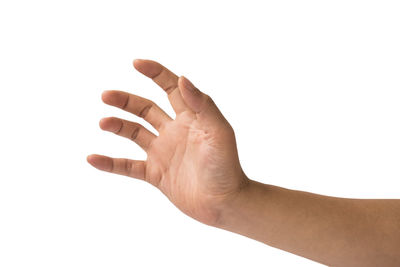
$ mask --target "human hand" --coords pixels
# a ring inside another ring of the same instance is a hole
[[[168,95],[169,100],[176,114],[176,119],[172,118],[150,100],[121,91],[105,91],[102,95],[103,102],[132,113],[142,118],[148,122],[158,131],[159,135],[155,135],[140,124],[114,117],[104,118],[100,121],[100,128],[130,139],[135,142],[146,151],[147,157],[146,161],[121,158],[112,158],[102,155],[92,154],[87,157],[88,163],[101,170],[145,180],[161,190],[181,211],[199,221],[209,225],[216,225],[220,216],[224,209],[248,183],[248,179],[240,166],[233,129],[219,110],[211,98],[194,87],[192,83],[183,76],[179,77],[158,63],[150,60],[135,60],[133,65],[137,70],[157,83]]]

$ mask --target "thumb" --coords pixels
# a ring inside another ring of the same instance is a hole
[[[203,93],[197,88],[185,77],[181,76],[178,81],[178,87],[180,91],[184,101],[188,107],[198,115],[198,118],[203,119],[213,124],[219,125],[222,122],[229,124],[214,102],[211,97]]]
[[[198,115],[198,118],[203,119],[209,122],[213,125],[218,125],[222,122],[230,126],[228,122],[214,102],[211,97],[203,93],[197,88],[185,77],[181,76],[178,80],[178,87],[182,96],[184,101],[188,107]]]
[[[218,109],[215,104],[209,96],[203,93],[197,88],[185,77],[181,76],[178,81],[178,86],[182,96],[186,104],[196,113],[204,114],[212,112],[213,113],[217,111]]]

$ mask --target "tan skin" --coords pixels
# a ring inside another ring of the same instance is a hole
[[[133,140],[147,152],[146,161],[110,157],[94,154],[87,157],[88,162],[98,169],[147,181],[159,189],[184,213],[203,223],[241,234],[275,247],[326,264],[337,266],[400,266],[400,200],[385,199],[377,200],[337,198],[277,187],[259,183],[248,178],[241,168],[237,151],[234,131],[210,97],[199,90],[185,77],[179,77],[157,62],[149,60],[134,60],[134,67],[141,73],[150,78],[166,92],[176,115],[174,120],[150,100],[121,91],[105,91],[102,96],[104,103],[120,108],[142,118],[151,124],[158,132],[158,137],[139,124],[113,117],[103,118],[100,122],[100,128]]]

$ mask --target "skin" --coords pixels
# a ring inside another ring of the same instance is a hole
[[[147,181],[165,194],[174,205],[187,215],[203,223],[243,235],[280,249],[332,266],[400,266],[400,200],[390,199],[356,199],[338,198],[282,188],[257,182],[248,178],[241,168],[237,151],[234,131],[210,97],[199,90],[184,76],[179,77],[156,61],[136,59],[133,63],[135,69],[151,79],[165,91],[176,114],[175,120],[150,100],[122,91],[105,91],[102,95],[103,102],[139,116],[151,124],[158,132],[158,137],[139,124],[114,117],[103,118],[100,122],[100,129],[131,139],[147,152],[147,160],[136,160],[93,154],[87,157],[88,162],[98,169]]]

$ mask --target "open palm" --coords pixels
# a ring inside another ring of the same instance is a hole
[[[176,114],[176,119],[172,118],[151,101],[135,95],[120,91],[105,91],[101,97],[106,104],[112,105],[141,117],[148,122],[158,131],[159,135],[155,135],[140,124],[113,117],[103,118],[100,122],[101,128],[132,140],[145,150],[147,154],[147,161],[119,158],[113,158],[95,154],[88,156],[88,163],[101,170],[145,180],[158,188],[182,211],[188,215],[206,224],[215,225],[223,208],[227,205],[246,184],[248,180],[242,170],[239,162],[234,133],[230,125],[209,96],[201,92],[188,80],[184,76],[179,77],[160,64],[150,60],[134,60],[134,67],[140,72],[150,78],[165,91]]]

